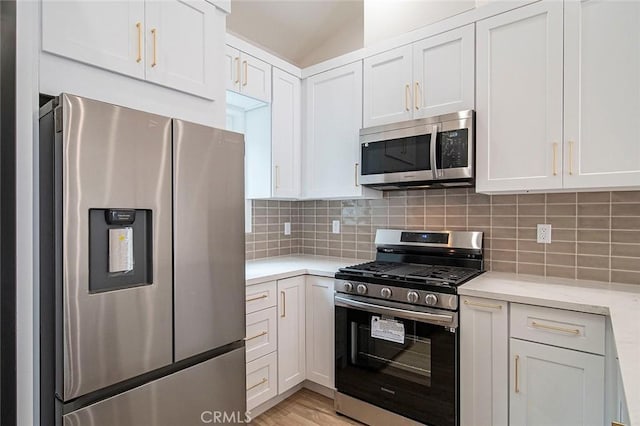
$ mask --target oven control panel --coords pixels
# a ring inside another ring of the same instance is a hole
[[[433,292],[407,288],[352,281],[335,280],[335,291],[340,293],[355,294],[374,298],[385,299],[398,302],[409,303],[415,305],[434,307],[452,310],[457,310],[458,306],[458,296],[456,295]]]

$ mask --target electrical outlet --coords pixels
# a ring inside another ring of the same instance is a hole
[[[339,234],[340,232],[340,221],[338,220],[333,220],[332,223],[332,232],[335,234]]]
[[[291,235],[291,223],[289,222],[285,222],[284,225],[284,235]]]
[[[551,237],[552,227],[550,224],[538,224],[537,227],[537,242],[540,243],[550,244],[552,241]]]

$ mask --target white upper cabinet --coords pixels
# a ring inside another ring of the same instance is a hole
[[[565,110],[565,187],[576,188],[621,187],[640,186],[640,91],[640,1],[565,1],[565,78]]]
[[[408,120],[412,118],[412,54],[411,45],[401,47],[364,59],[364,128],[388,123]]]
[[[474,108],[474,26],[472,24],[364,59],[364,127],[367,127],[465,110]]]
[[[477,22],[477,79],[476,126],[477,148],[477,189],[480,192],[562,189],[562,155],[563,3],[551,0],[533,4]]]
[[[271,83],[272,69],[271,65],[263,61],[230,46],[226,46],[224,68],[225,66],[225,79],[227,89],[238,92],[250,97],[267,102],[271,102]]]
[[[42,0],[42,47],[44,51],[109,70],[148,81],[208,99],[214,99],[219,80],[224,42],[225,14],[204,0],[183,1],[177,0],[84,1],[78,0],[62,1],[54,0]]]
[[[304,83],[305,103],[304,121],[305,125],[303,145],[303,198],[356,198],[360,197],[381,198],[382,192],[364,188],[359,183],[359,130],[362,126],[362,62],[354,62],[307,78]]]
[[[144,38],[145,34],[145,2],[138,0],[108,2],[73,0],[66,1],[52,0],[42,0],[42,50],[137,78],[144,78],[145,72]]]
[[[273,68],[272,119],[272,140],[273,184],[272,193],[274,198],[296,198],[300,197],[301,171],[300,167],[301,157],[301,84],[300,79],[276,68]]]
[[[413,118],[421,118],[459,111],[474,109],[474,61],[475,37],[473,24],[435,36],[413,44],[414,109]]]
[[[224,42],[224,29],[225,15],[217,10],[213,5],[204,0],[147,0],[145,4],[146,28],[146,56],[147,60],[146,75],[147,80],[207,98],[212,99],[219,80]]]

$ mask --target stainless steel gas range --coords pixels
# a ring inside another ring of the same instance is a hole
[[[458,425],[459,341],[457,287],[483,272],[483,234],[479,232],[377,230],[375,242],[377,252],[375,261],[340,269],[335,276],[335,351],[336,411],[370,425],[407,424],[425,424],[435,426],[447,426]]]

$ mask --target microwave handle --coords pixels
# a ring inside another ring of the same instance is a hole
[[[432,126],[431,134],[430,151],[430,156],[431,168],[434,180],[439,179],[440,172],[437,167],[437,159],[436,152],[437,136],[439,128],[438,123]]]

